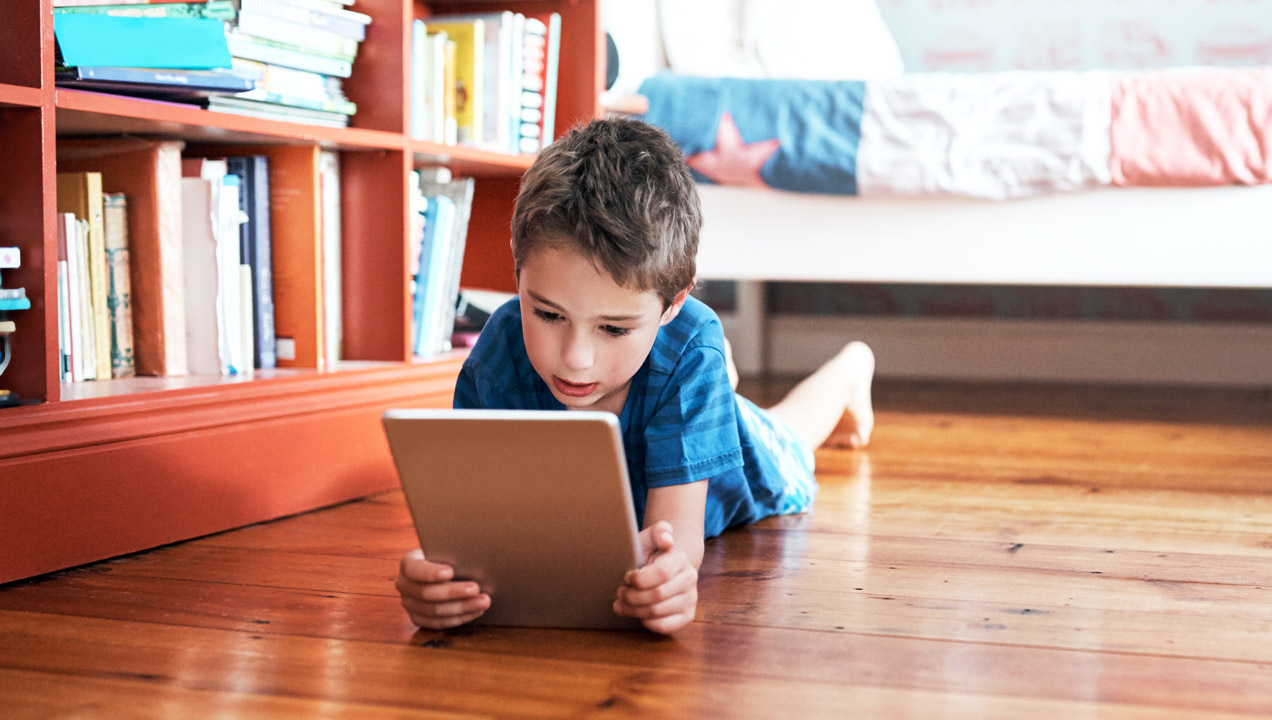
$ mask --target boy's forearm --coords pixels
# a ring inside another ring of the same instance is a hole
[[[651,489],[647,496],[644,524],[647,529],[659,521],[667,521],[672,525],[677,549],[683,551],[696,570],[700,567],[704,553],[704,522],[707,487],[707,480],[687,484]]]

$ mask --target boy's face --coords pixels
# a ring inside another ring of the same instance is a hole
[[[641,292],[622,287],[587,259],[573,250],[546,248],[533,252],[521,266],[518,285],[526,350],[532,365],[557,400],[572,410],[602,410],[620,414],[632,379],[649,354],[660,326],[674,319],[688,293],[686,289],[665,312],[659,297],[654,291]]]

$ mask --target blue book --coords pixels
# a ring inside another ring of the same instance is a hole
[[[25,310],[31,307],[29,298],[24,297],[16,298],[0,298],[0,311],[21,310]]]
[[[219,19],[175,17],[124,17],[90,14],[55,14],[54,31],[62,62],[65,66],[109,66],[151,68],[206,69],[231,67],[231,59],[223,22]]]
[[[252,281],[254,348],[253,367],[265,369],[274,368],[277,362],[274,310],[268,167],[268,157],[263,155],[227,157],[227,172],[240,177],[241,191],[239,197],[239,206],[249,219],[240,226],[240,252],[241,262],[251,267]]]
[[[425,238],[421,251],[421,259],[416,288],[414,334],[414,354],[428,357],[438,352],[432,342],[434,326],[438,323],[445,290],[446,255],[451,245],[449,238],[453,232],[456,208],[452,200],[447,196],[428,197],[429,210],[426,214]]]

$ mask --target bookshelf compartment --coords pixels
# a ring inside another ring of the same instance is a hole
[[[343,305],[344,357],[355,360],[385,360],[403,362],[410,359],[411,301],[409,294],[409,228],[403,221],[409,212],[408,177],[411,168],[409,158],[405,152],[348,152],[342,156],[343,174],[342,216],[344,220],[343,239],[342,286],[358,290],[348,292]],[[379,207],[377,213],[359,212],[359,207]]]

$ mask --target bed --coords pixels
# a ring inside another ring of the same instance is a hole
[[[1171,70],[903,74],[875,81],[715,78],[659,72],[639,87],[649,106],[643,118],[666,129],[683,150],[699,182],[705,218],[699,257],[700,278],[751,281],[740,284],[738,324],[744,337],[763,333],[762,281],[826,281],[904,283],[1243,288],[1272,288],[1272,68],[1192,68]]]

